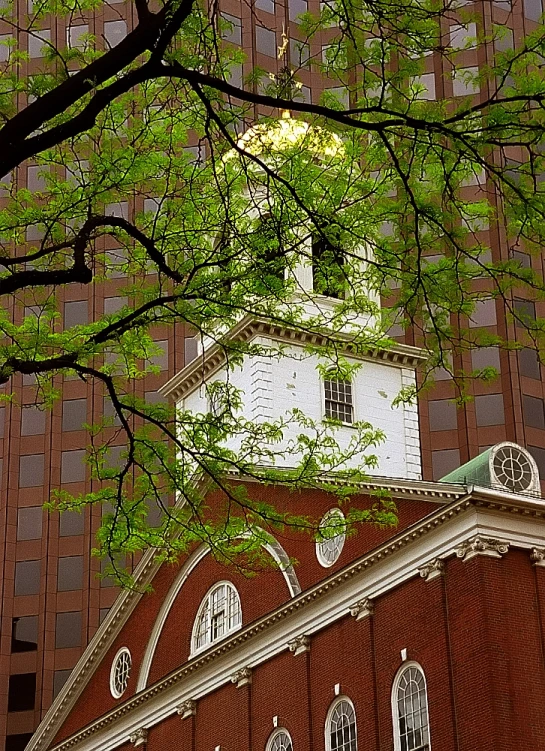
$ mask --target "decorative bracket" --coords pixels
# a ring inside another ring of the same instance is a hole
[[[295,657],[300,654],[305,653],[310,651],[310,637],[306,635],[301,635],[288,642],[288,647]]]
[[[177,708],[177,712],[181,719],[186,719],[192,716],[196,715],[197,702],[192,699],[188,699],[180,704]]]
[[[530,554],[530,558],[532,561],[534,566],[545,567],[545,548],[537,548],[533,547]]]
[[[365,598],[355,603],[355,604],[350,607],[350,614],[358,621],[362,620],[373,615],[374,613],[374,605],[373,601],[369,598]]]
[[[148,737],[148,732],[147,728],[140,728],[130,735],[129,741],[135,748],[141,746],[146,745]]]
[[[231,676],[231,680],[234,685],[238,688],[251,684],[252,676],[252,670],[248,667],[244,667],[237,671]]]
[[[477,535],[462,543],[456,549],[456,556],[466,561],[478,555],[495,558],[500,558],[508,551],[509,543],[495,538],[491,538]]]
[[[437,558],[428,562],[418,569],[420,576],[428,582],[433,580],[443,575],[445,569],[445,565],[443,559]]]

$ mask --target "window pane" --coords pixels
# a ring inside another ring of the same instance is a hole
[[[57,670],[54,672],[53,693],[53,698],[57,698],[56,697],[66,682],[72,671],[68,669],[69,670]]]
[[[117,296],[115,297],[108,297],[104,299],[104,315],[112,315],[128,305],[128,298],[125,296]]]
[[[16,563],[15,572],[15,595],[29,595],[38,594],[40,590],[40,571],[41,567],[39,559],[29,561],[20,561]]]
[[[255,0],[255,7],[259,9],[263,10],[272,14],[274,14],[275,9],[275,5],[274,0]]]
[[[59,535],[63,537],[66,536],[80,535],[84,533],[85,518],[83,513],[80,513],[76,511],[65,511],[60,514],[59,527]]]
[[[44,468],[44,458],[43,454],[37,454],[33,455],[24,455],[20,457],[19,464],[19,487],[36,487],[43,484]]]
[[[83,556],[71,556],[58,558],[58,570],[57,591],[69,591],[81,589],[83,582]]]
[[[74,451],[66,451],[61,453],[61,483],[67,483],[85,481],[85,465],[84,461],[86,450],[76,450]]]
[[[64,306],[64,327],[67,329],[77,325],[83,325],[88,323],[88,305],[87,301],[77,301],[73,302],[67,302]]]
[[[276,47],[276,39],[275,32],[260,26],[256,26],[255,32],[256,36],[256,50],[265,55],[272,57],[276,57],[277,50]]]
[[[242,45],[242,38],[241,19],[226,13],[221,13],[222,17],[229,23],[229,27],[224,28],[222,31],[222,38],[225,40],[237,45]],[[146,201],[144,204],[144,210],[146,210]],[[273,7],[274,9],[274,2],[272,2]]]
[[[24,711],[34,709],[36,688],[36,673],[22,673],[24,674],[10,675],[9,680],[8,707],[8,711]]]
[[[127,34],[127,25],[125,21],[121,20],[118,21],[104,22],[104,36],[108,45],[112,48],[121,42]]]
[[[460,454],[459,449],[447,449],[449,450],[432,451],[432,465],[433,479],[438,480],[461,465]]]
[[[478,426],[487,426],[504,424],[505,420],[503,401],[503,397],[501,394],[477,396],[475,396],[476,421]]]
[[[485,300],[480,300],[476,302],[474,311],[471,315],[469,322],[469,327],[476,327],[487,326],[496,324],[496,314],[495,301],[492,299],[487,299]]]
[[[545,417],[544,404],[542,399],[537,398],[527,395],[523,395],[522,398],[524,421],[526,425],[537,428],[545,429]]]
[[[428,401],[430,431],[453,430],[457,428],[457,420],[456,407],[454,403],[447,400]]]
[[[25,734],[8,735],[6,738],[5,751],[24,751],[29,742],[32,737],[32,734],[27,733]]]
[[[18,510],[17,529],[17,540],[25,540],[40,539],[42,535],[42,523],[43,511],[41,507],[30,507],[28,508],[22,508]]]
[[[46,29],[47,30],[35,31],[28,36],[28,53],[30,58],[37,58],[42,56],[43,50],[47,43],[51,41],[51,31]]]
[[[12,629],[11,650],[13,653],[33,651],[37,650],[38,632],[38,616],[26,616],[22,617],[17,617],[12,619]]]
[[[541,380],[540,365],[538,355],[533,349],[525,348],[518,353],[519,365],[521,375],[538,380]]]
[[[524,13],[527,18],[535,21],[539,21],[542,13],[542,7],[541,0],[524,0]]]
[[[289,17],[291,21],[296,21],[301,14],[305,13],[308,9],[308,5],[307,0],[288,0],[289,12]]]
[[[21,415],[21,435],[37,435],[45,433],[45,421],[46,415],[45,411],[33,405],[23,405]]]
[[[499,373],[500,369],[500,355],[498,347],[485,347],[487,348],[477,349],[471,352],[472,369],[479,370],[488,367],[494,367]]]
[[[532,446],[528,445],[527,448],[534,458],[538,467],[541,480],[545,479],[545,450],[544,448]]]
[[[87,399],[76,399],[74,400],[67,400],[63,402],[62,411],[62,430],[67,431],[84,430],[83,426],[87,421]]]
[[[59,648],[68,648],[80,646],[81,641],[82,615],[80,611],[74,612],[58,613],[56,617],[55,647]]]
[[[526,300],[516,299],[513,304],[513,311],[515,318],[515,322],[516,326],[521,327],[532,323],[536,318],[535,306],[534,302]]]

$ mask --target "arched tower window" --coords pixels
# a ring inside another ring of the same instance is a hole
[[[236,588],[229,582],[222,582],[215,585],[207,594],[201,604],[193,627],[192,644],[192,653],[198,652],[222,639],[230,633],[241,627],[242,619],[240,599]]]
[[[430,736],[426,682],[422,668],[416,663],[408,663],[401,668],[394,682],[392,694],[392,701],[395,751],[428,751],[430,747]]]
[[[293,747],[291,738],[288,732],[284,729],[277,729],[270,737],[266,747],[266,751],[293,751]]]
[[[355,711],[351,701],[346,698],[339,699],[331,706],[326,723],[326,751],[357,751],[357,731]]]

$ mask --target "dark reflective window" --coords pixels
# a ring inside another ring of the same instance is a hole
[[[523,395],[522,398],[524,421],[526,425],[537,428],[545,429],[545,416],[544,403],[542,399],[537,398],[527,395]]]
[[[29,742],[32,737],[32,733],[27,733],[23,734],[8,735],[6,738],[5,751],[24,751]]]
[[[83,556],[71,556],[67,557],[62,557],[58,559],[58,568],[57,591],[68,591],[81,589],[83,584]]]
[[[43,485],[44,473],[44,458],[43,454],[33,454],[20,456],[19,463],[19,487],[35,487]]]
[[[105,396],[103,402],[103,413],[104,417],[113,417],[113,425],[121,425],[121,421],[119,416],[109,396]]]
[[[532,446],[528,445],[527,448],[534,458],[539,470],[539,474],[541,479],[545,479],[545,450],[544,448]]]
[[[57,670],[54,672],[53,689],[53,698],[54,700],[66,682],[72,671],[68,669],[66,670]]]
[[[100,587],[110,587],[115,586],[117,582],[115,581],[113,577],[108,576],[100,579]],[[101,574],[104,574],[107,569],[111,569],[112,563],[109,558],[102,558],[100,564],[100,568]],[[115,561],[115,566],[116,570],[124,570],[126,567],[126,561],[125,556]]]
[[[88,323],[88,305],[87,301],[77,301],[73,302],[67,302],[64,306],[64,327],[67,329],[77,325],[82,325]]]
[[[40,590],[40,560],[31,560],[29,561],[20,561],[16,563],[15,570],[15,595],[29,595],[38,594]]]
[[[12,618],[12,629],[11,652],[23,652],[34,651],[37,649],[38,633],[38,616],[25,616]]]
[[[45,427],[46,415],[45,411],[33,405],[23,405],[21,413],[21,435],[39,435],[45,433]]]
[[[84,513],[80,513],[75,511],[65,511],[60,514],[59,527],[59,536],[67,536],[80,535],[84,533],[85,518]]]
[[[29,507],[27,508],[22,508],[18,510],[17,529],[17,540],[23,540],[41,539],[42,534],[42,525],[43,511],[42,507]]]
[[[80,611],[74,612],[58,613],[56,617],[55,647],[59,648],[68,648],[81,646],[82,615]]]
[[[505,422],[503,399],[502,394],[496,394],[492,395],[484,395],[475,397],[476,422],[478,426],[484,426],[499,425]]]
[[[452,430],[457,428],[457,420],[456,407],[454,403],[447,400],[432,400],[428,402],[429,418],[430,431]]]
[[[469,327],[478,327],[494,325],[496,324],[496,311],[495,300],[490,298],[491,299],[478,300],[475,304],[475,309],[471,315],[469,321]]]
[[[84,430],[83,426],[87,421],[87,403],[86,399],[78,399],[74,400],[67,400],[63,402],[62,413],[62,431],[69,431]]]
[[[102,623],[108,614],[110,609],[111,608],[101,608],[99,611],[99,624],[103,624]]]
[[[438,480],[461,465],[459,449],[449,449],[444,450],[432,451],[432,465],[433,479]]]
[[[345,296],[346,275],[343,266],[345,262],[344,255],[341,248],[323,236],[313,238],[312,244],[312,256],[313,288],[316,293],[339,299]]]
[[[541,378],[539,358],[535,350],[529,348],[525,348],[518,352],[519,366],[520,372],[523,376],[538,380],[542,379]]]
[[[84,481],[86,466],[84,462],[86,452],[83,450],[74,450],[70,451],[64,451],[61,455],[61,483],[67,483]]]
[[[513,304],[513,311],[515,318],[515,324],[519,327],[523,327],[536,320],[535,303],[532,301],[516,299]]]
[[[8,705],[8,711],[11,712],[33,710],[35,705],[36,681],[36,673],[24,673],[9,676]]]

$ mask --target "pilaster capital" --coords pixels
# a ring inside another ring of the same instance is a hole
[[[445,566],[444,561],[439,558],[435,558],[422,566],[418,569],[420,576],[428,582],[441,576],[444,574]]]
[[[296,637],[288,642],[288,649],[292,652],[294,656],[310,651],[310,637],[306,635],[301,635]]]
[[[129,739],[131,744],[136,748],[145,745],[147,742],[148,736],[148,732],[147,728],[140,728],[130,735]]]
[[[186,719],[196,714],[197,702],[192,699],[188,699],[180,704],[177,708],[177,712],[181,719]]]
[[[365,598],[355,603],[355,604],[350,607],[350,614],[358,621],[371,616],[374,614],[374,605],[373,601],[369,598]]]
[[[500,558],[508,551],[509,543],[495,538],[486,537],[481,535],[477,535],[460,544],[456,549],[456,556],[466,561],[478,555],[495,558]]]
[[[231,677],[231,681],[238,688],[251,684],[252,676],[252,670],[248,667],[244,667],[235,672]]]
[[[545,567],[545,548],[539,548],[533,547],[530,553],[530,558],[534,566]]]

